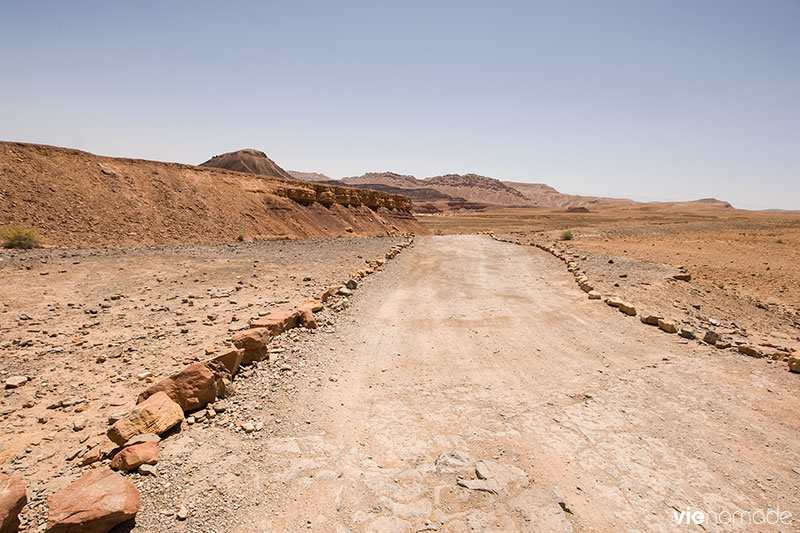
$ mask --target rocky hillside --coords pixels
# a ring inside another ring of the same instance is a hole
[[[236,151],[218,155],[200,165],[201,166],[218,168],[241,172],[270,176],[288,178],[292,177],[290,174],[279,166],[262,152],[254,149],[243,149]]]
[[[0,142],[0,226],[15,223],[37,228],[48,244],[59,246],[213,242],[231,241],[239,237],[257,239],[327,237],[345,235],[368,235],[425,231],[411,213],[412,203],[407,197],[345,187],[337,187],[206,167],[141,160],[103,157],[72,149],[22,143]]]
[[[546,184],[528,183],[504,181],[505,185],[522,193],[530,202],[533,207],[574,209],[579,208],[589,209],[594,208],[633,205],[637,203],[632,200],[565,194]]]

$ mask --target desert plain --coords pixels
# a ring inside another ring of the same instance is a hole
[[[246,167],[216,171],[206,167],[110,159],[58,148],[3,143],[3,223],[23,223],[43,230],[45,248],[0,251],[0,473],[24,481],[27,504],[20,510],[21,532],[75,531],[105,517],[92,498],[76,502],[86,521],[71,530],[54,516],[55,496],[88,474],[111,468],[139,495],[134,515],[109,527],[133,532],[432,531],[796,531],[796,524],[677,524],[676,516],[691,509],[717,513],[777,509],[800,517],[799,393],[800,389],[800,213],[741,211],[722,202],[644,203],[587,200],[541,206],[480,205],[464,190],[489,183],[475,177],[439,179],[447,188],[433,194],[420,179],[407,199],[398,191],[399,177],[375,190],[332,186],[325,177],[303,182],[271,165],[269,179]],[[110,181],[137,206],[159,214],[158,225],[130,235],[137,223],[111,207],[107,217],[93,217],[109,201],[90,192],[97,184]],[[164,429],[151,419],[129,438],[119,439],[120,421],[129,423],[154,386],[179,413]],[[25,208],[46,193],[48,172],[76,178],[47,198],[47,208]],[[493,194],[519,201],[501,182],[491,183]],[[27,190],[8,185],[25,174]],[[80,196],[81,203],[63,201],[61,193]],[[137,465],[135,446],[150,454]],[[432,197],[438,204],[414,210]]]

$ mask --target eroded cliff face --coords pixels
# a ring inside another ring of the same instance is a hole
[[[2,142],[0,146],[0,225],[16,223],[39,229],[48,244],[58,246],[212,242],[231,241],[241,236],[249,239],[306,238],[426,232],[411,213],[411,201],[406,197],[372,191],[329,186],[205,167],[140,160],[103,157],[77,150],[30,144]]]

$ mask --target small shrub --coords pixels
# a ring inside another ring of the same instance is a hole
[[[560,235],[560,240],[565,241],[571,240],[574,238],[573,233],[569,230],[564,230]]]
[[[435,235],[442,235],[445,233],[440,229],[436,229],[435,231]]]
[[[246,239],[246,234],[243,232],[241,232],[237,234],[236,239],[237,242],[244,242]]]
[[[4,248],[24,249],[39,248],[42,244],[42,240],[36,230],[18,225],[8,225],[0,229],[0,237],[3,241]]]

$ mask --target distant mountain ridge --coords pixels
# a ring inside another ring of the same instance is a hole
[[[241,172],[277,177],[292,178],[292,176],[273,161],[263,152],[253,149],[244,149],[219,155],[218,155],[199,165],[205,167],[212,167]]]

